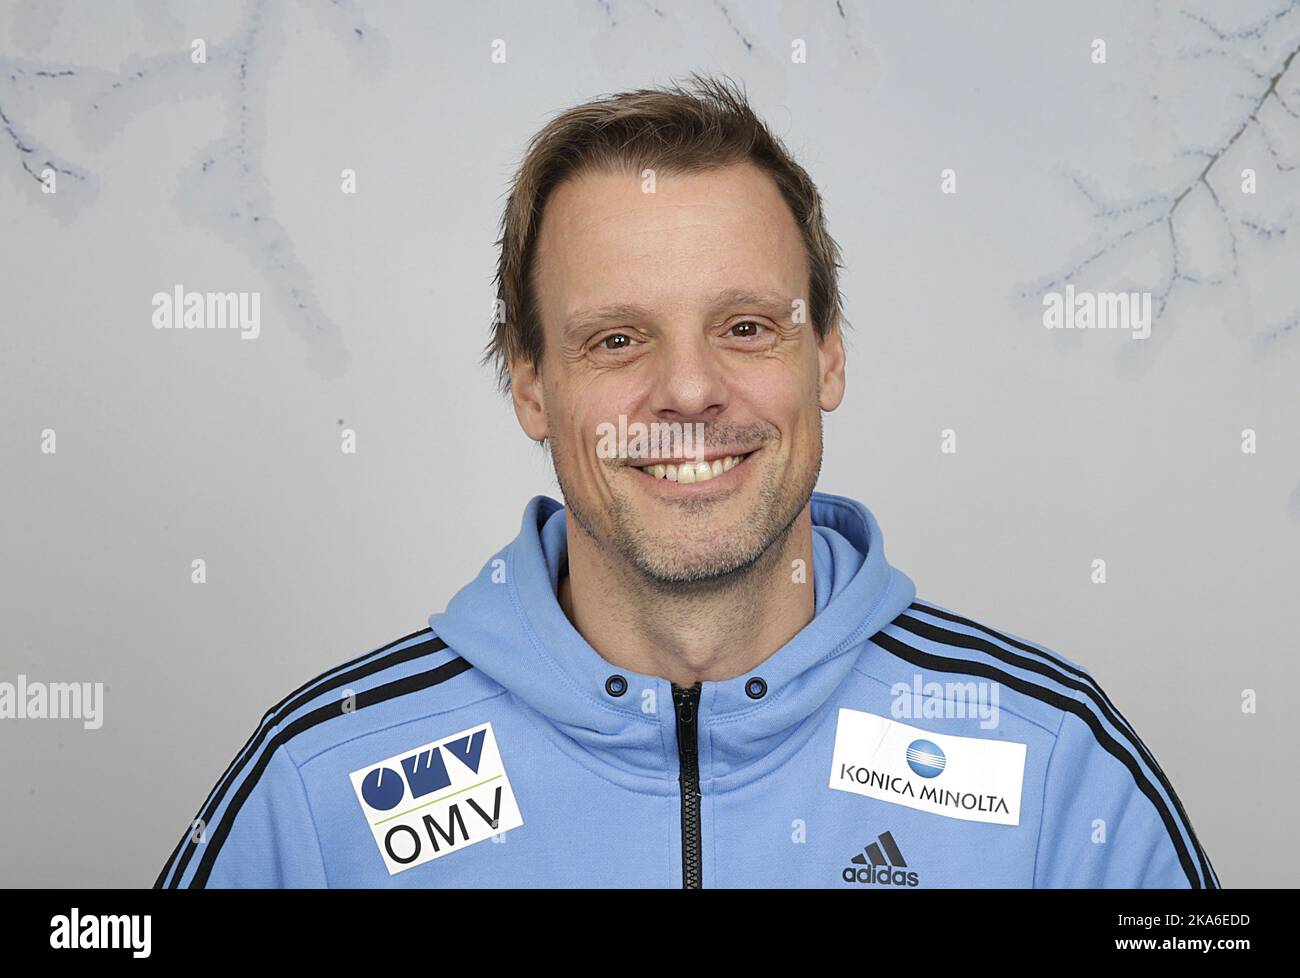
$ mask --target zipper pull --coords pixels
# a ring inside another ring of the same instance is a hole
[[[694,724],[696,719],[697,706],[701,690],[701,683],[697,681],[693,686],[684,688],[671,683],[672,694],[675,706],[679,745],[679,749],[684,753],[695,754],[697,748]]]

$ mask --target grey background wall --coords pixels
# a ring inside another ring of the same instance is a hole
[[[516,529],[527,498],[559,489],[476,359],[487,334],[496,224],[508,179],[529,135],[554,112],[597,94],[663,82],[696,68],[732,74],[820,184],[844,256],[850,389],[828,421],[822,489],[861,498],[882,521],[888,554],[930,600],[1051,647],[1089,668],[1136,727],[1175,785],[1225,885],[1296,885],[1300,861],[1289,833],[1300,808],[1287,698],[1297,682],[1300,420],[1300,11],[1294,3],[941,4],[596,2],[586,3],[30,3],[0,2],[0,321],[0,678],[106,683],[103,727],[88,731],[78,720],[0,720],[0,881],[7,885],[148,886],[206,792],[269,706],[315,673],[422,626]],[[1040,297],[1067,280],[1080,288],[1151,290],[1160,313],[1149,337],[1044,329]],[[151,296],[175,288],[262,293],[262,334],[153,329]],[[43,194],[31,172],[57,167],[57,194]],[[207,584],[190,583],[194,558],[207,560]],[[339,451],[343,428],[356,430],[357,454]],[[357,171],[357,194],[339,191],[344,168]],[[956,431],[957,453],[940,453],[941,430]],[[1241,193],[1243,169],[1257,171],[1258,193]],[[207,64],[191,62],[193,39],[207,41]],[[941,194],[940,171],[951,168],[958,193]],[[57,454],[41,452],[42,430],[57,432]],[[1107,583],[1090,580],[1095,558],[1107,561]],[[806,41],[807,63],[791,63],[794,40]],[[1257,452],[1241,451],[1244,428],[1257,432]],[[1094,38],[1107,42],[1106,63],[1092,62]]]

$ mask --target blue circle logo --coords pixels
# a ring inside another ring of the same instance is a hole
[[[907,747],[907,762],[912,771],[923,778],[932,778],[937,776],[946,768],[946,756],[939,746],[927,740],[916,740]]]
[[[405,786],[400,775],[386,767],[380,766],[367,773],[362,782],[362,795],[366,804],[376,811],[387,811],[397,806],[405,795]]]

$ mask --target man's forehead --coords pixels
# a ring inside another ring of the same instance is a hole
[[[753,311],[788,316],[792,303],[807,286],[806,256],[797,226],[772,178],[751,163],[736,165],[658,180],[654,193],[647,193],[635,175],[603,171],[579,176],[559,185],[546,207],[533,276],[553,313],[567,332],[609,321],[631,322],[670,312],[674,306],[713,311],[742,303]]]

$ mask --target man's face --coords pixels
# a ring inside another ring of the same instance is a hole
[[[616,173],[583,174],[556,187],[545,208],[537,253],[536,280],[545,351],[539,372],[511,365],[516,411],[532,438],[548,437],[559,483],[570,513],[603,551],[627,561],[650,581],[672,585],[720,580],[750,567],[786,534],[809,500],[822,463],[821,411],[837,407],[843,391],[843,351],[837,326],[822,343],[808,320],[809,271],[799,231],[774,181],[747,162],[691,175],[659,174],[654,192],[646,192],[640,177]],[[608,458],[608,431],[620,428],[620,415],[627,426],[677,423],[683,433],[702,431],[707,472],[697,463],[700,445],[670,445],[684,466],[649,468],[654,458]]]

